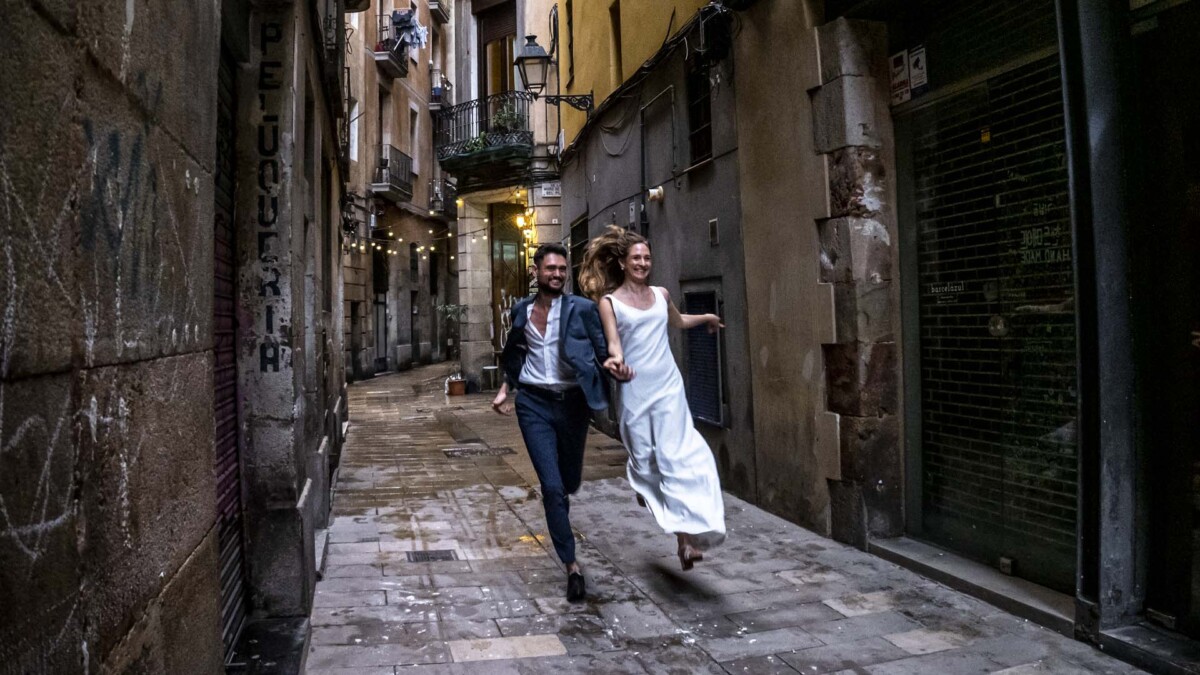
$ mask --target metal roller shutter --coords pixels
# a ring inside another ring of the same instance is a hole
[[[723,424],[722,375],[719,335],[708,331],[707,327],[701,326],[685,331],[687,380],[686,392],[689,406],[693,417],[719,425]],[[719,299],[716,290],[684,291],[684,305],[688,314],[719,314]]]
[[[1061,89],[1057,56],[1050,56],[991,78],[982,84],[911,113],[918,244],[922,428],[921,439],[923,529],[927,537],[995,565],[1002,558],[1013,559],[1017,575],[1069,592],[1074,590],[1077,474],[1076,417],[1076,356],[1071,237]]]
[[[214,226],[214,315],[213,328],[214,350],[214,434],[218,503],[222,633],[228,659],[245,620],[246,595],[244,583],[240,465],[238,438],[235,295],[236,266],[234,224],[235,165],[235,98],[233,65],[228,54],[222,53],[219,71],[219,95],[216,172],[215,177],[216,216]]]

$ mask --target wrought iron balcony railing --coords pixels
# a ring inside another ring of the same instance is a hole
[[[407,44],[400,40],[390,14],[380,14],[378,18],[378,40],[374,46],[373,52],[376,63],[384,73],[393,78],[402,78],[408,75],[408,63]]]
[[[413,159],[390,144],[382,147],[372,186],[372,192],[396,203],[411,201],[413,196]]]
[[[532,94],[522,91],[512,91],[462,103],[437,112],[435,130],[435,142],[438,159],[443,162],[451,159],[512,148],[532,150],[533,133],[530,127],[530,104],[534,100]]]

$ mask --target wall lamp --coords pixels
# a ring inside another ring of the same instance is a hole
[[[536,40],[536,35],[528,35],[520,55],[514,60],[526,89],[536,100],[547,85],[550,64],[554,64],[557,68],[557,63]],[[546,103],[557,106],[562,102],[578,110],[590,113],[594,106],[593,96],[589,94],[582,95],[547,95],[543,97]],[[552,52],[558,48],[552,43]]]

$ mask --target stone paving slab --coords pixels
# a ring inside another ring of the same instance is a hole
[[[726,494],[728,541],[688,573],[679,571],[672,536],[660,532],[624,480],[625,450],[606,436],[590,433],[582,488],[570,503],[579,559],[588,579],[589,601],[577,604],[565,602],[565,576],[548,540],[537,481],[514,419],[494,415],[486,395],[446,398],[439,389],[449,367],[441,364],[350,385],[351,426],[336,487],[325,572],[317,587],[308,674],[443,675],[566,673],[813,673],[979,673],[1013,675],[1140,672],[1085,644],[1070,640],[885,561],[819,536]],[[456,448],[490,451],[477,457],[445,452]],[[449,556],[449,560],[413,561],[422,555]],[[511,455],[489,450],[512,447]]]

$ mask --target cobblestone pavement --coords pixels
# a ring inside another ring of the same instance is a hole
[[[440,391],[446,367],[434,366],[354,384],[350,390],[351,429],[341,463],[324,576],[316,589],[309,674],[612,673],[1127,673],[1139,671],[1090,647],[1041,628],[870,555],[813,534],[726,494],[729,540],[688,573],[679,572],[673,542],[637,504],[623,477],[624,450],[599,433],[590,436],[584,486],[572,501],[572,515],[590,596],[585,604],[565,602],[565,578],[546,535],[536,478],[514,421],[491,413],[486,395],[447,398]]]

